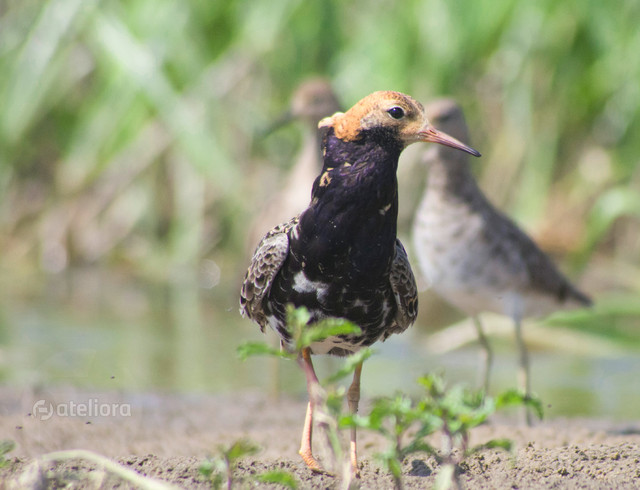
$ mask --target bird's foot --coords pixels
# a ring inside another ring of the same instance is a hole
[[[301,449],[299,453],[305,463],[311,471],[315,473],[328,474],[328,472],[321,467],[310,451],[305,451]]]

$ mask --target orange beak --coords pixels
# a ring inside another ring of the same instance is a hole
[[[480,157],[481,155],[478,151],[466,145],[455,138],[428,125],[425,129],[421,130],[418,134],[421,141],[436,143],[453,148],[461,150],[476,157]]]

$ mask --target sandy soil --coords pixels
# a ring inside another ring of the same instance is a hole
[[[99,465],[77,460],[35,465],[43,455],[57,450],[86,449],[105,456],[138,473],[168,482],[180,488],[206,488],[210,486],[198,472],[199,465],[220,446],[246,437],[261,446],[260,453],[241,461],[236,472],[238,489],[254,486],[254,475],[273,469],[284,469],[294,474],[302,488],[340,488],[340,479],[311,473],[300,461],[297,453],[306,400],[287,398],[274,400],[262,394],[177,396],[173,395],[81,392],[71,389],[28,391],[0,388],[0,438],[14,440],[18,446],[6,457],[7,462],[0,470],[0,488],[40,487],[43,482],[50,488],[127,488],[127,484]],[[614,423],[602,420],[573,419],[545,421],[529,429],[509,420],[494,420],[472,432],[472,444],[480,443],[496,437],[509,437],[517,446],[514,459],[501,450],[486,450],[467,459],[462,468],[461,482],[469,488],[640,488],[640,422]],[[361,488],[392,488],[392,481],[372,456],[384,448],[384,441],[371,434],[360,432],[360,452],[362,463]],[[405,488],[430,488],[440,469],[433,458],[417,454],[404,461]],[[45,421],[50,406],[54,407],[54,414]],[[116,413],[104,416],[108,409]]]

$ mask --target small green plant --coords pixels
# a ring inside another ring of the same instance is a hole
[[[512,448],[512,442],[507,439],[494,439],[479,445],[469,447],[470,430],[485,422],[496,411],[511,406],[530,406],[541,419],[543,415],[541,402],[536,398],[531,397],[518,390],[509,390],[494,398],[486,396],[483,390],[470,390],[460,385],[453,386],[449,390],[441,376],[430,375],[419,378],[419,383],[426,389],[426,395],[419,403],[420,409],[430,414],[437,427],[444,436],[440,455],[433,453],[442,467],[436,482],[436,488],[441,489],[452,487],[461,488],[459,477],[460,463],[473,454],[487,448],[500,448],[510,452]]]
[[[395,489],[403,489],[402,463],[408,455],[418,452],[423,452],[433,456],[442,467],[436,481],[436,488],[461,487],[458,475],[460,463],[469,456],[483,449],[490,448],[500,448],[511,451],[511,441],[503,439],[495,439],[481,445],[469,447],[469,430],[485,422],[496,410],[509,406],[529,405],[542,417],[542,404],[536,399],[529,398],[514,390],[506,392],[496,398],[486,397],[482,391],[472,391],[456,385],[448,390],[442,376],[431,375],[419,378],[419,382],[425,389],[425,396],[416,402],[401,394],[393,398],[382,398],[375,401],[368,416],[343,416],[340,421],[341,428],[355,426],[374,431],[388,439],[389,445],[386,451],[377,455],[394,480]],[[443,441],[441,450],[437,451],[425,438],[440,431]]]
[[[329,318],[309,326],[311,315],[305,307],[295,308],[289,304],[287,309],[287,327],[292,339],[286,349],[277,349],[264,342],[246,342],[238,347],[237,352],[242,361],[252,356],[261,355],[273,356],[291,360],[297,360],[302,351],[313,343],[321,341],[329,337],[339,335],[356,335],[362,331],[355,324],[343,319]]]
[[[434,449],[422,439],[436,430],[435,420],[418,405],[405,395],[400,394],[393,398],[381,398],[375,401],[369,414],[365,416],[349,415],[342,417],[340,421],[340,427],[350,427],[355,426],[374,431],[383,436],[389,441],[387,450],[376,455],[383,465],[391,474],[397,489],[403,489],[402,470],[402,462],[409,455],[416,452],[434,453]],[[419,428],[415,435],[409,440],[408,432],[417,425]]]
[[[323,381],[324,388],[319,383],[310,388],[310,396],[314,398],[315,409],[314,417],[323,435],[321,442],[321,452],[328,458],[330,467],[336,469],[341,468],[347,484],[351,477],[350,471],[346,469],[348,465],[344,457],[345,453],[340,443],[338,421],[341,416],[345,393],[344,387],[334,387],[336,382],[353,373],[358,365],[371,356],[372,352],[369,348],[363,348],[356,353],[346,358],[342,367],[335,373]],[[304,368],[300,361],[303,350],[309,347],[314,343],[336,335],[357,335],[362,331],[358,326],[344,319],[329,318],[310,325],[311,315],[305,307],[297,308],[289,306],[287,310],[287,324],[291,336],[291,340],[285,349],[276,349],[264,342],[248,342],[239,346],[238,355],[243,360],[251,356],[260,355],[273,356],[296,361]]]
[[[234,472],[240,459],[255,454],[259,451],[259,447],[251,441],[245,439],[241,439],[228,446],[218,446],[218,456],[209,458],[200,464],[199,469],[200,474],[211,483],[213,489],[220,489],[225,485],[226,490],[231,490],[234,485]],[[286,488],[294,490],[298,489],[298,484],[295,478],[290,473],[280,470],[275,470],[262,473],[255,476],[256,482],[278,484]]]
[[[15,449],[16,443],[12,440],[8,439],[0,440],[0,468],[5,466],[10,462],[6,459],[6,455]]]
[[[241,439],[226,447],[222,445],[218,447],[218,456],[206,459],[199,467],[200,474],[210,481],[213,488],[217,490],[226,482],[226,489],[231,490],[233,486],[233,473],[239,460],[244,457],[257,453],[260,448],[252,442],[245,439]]]

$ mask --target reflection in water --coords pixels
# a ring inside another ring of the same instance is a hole
[[[3,384],[20,388],[66,385],[97,389],[119,389],[136,392],[162,391],[183,392],[228,392],[250,389],[270,391],[273,385],[274,364],[271,359],[253,358],[243,363],[236,358],[236,347],[247,340],[267,340],[252,323],[239,318],[236,294],[217,287],[202,290],[197,277],[184,278],[169,285],[141,283],[128,277],[108,276],[93,270],[74,272],[20,291],[7,288],[0,307],[0,378]],[[547,407],[547,416],[582,415],[622,419],[636,417],[640,399],[635,378],[640,369],[640,359],[633,357],[610,359],[560,355],[558,351],[537,351],[533,354],[533,385]],[[408,332],[375,346],[377,353],[366,363],[362,380],[364,397],[388,395],[400,390],[417,396],[421,390],[415,380],[426,372],[443,369],[450,382],[475,383],[479,351],[473,345],[441,356],[428,355],[422,348],[426,335],[417,327]],[[501,390],[514,386],[516,359],[513,350],[498,343],[494,371],[494,389]],[[294,362],[279,361],[280,385],[282,390],[304,396],[304,379]],[[337,368],[339,360],[319,356],[316,363],[321,378]]]

